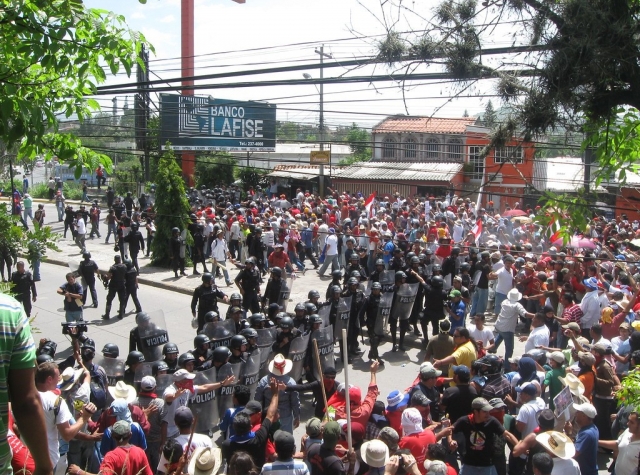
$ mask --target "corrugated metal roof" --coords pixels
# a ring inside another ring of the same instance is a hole
[[[397,116],[387,118],[373,128],[373,133],[405,133],[409,132],[420,133],[459,134],[464,134],[468,125],[473,125],[477,119],[471,118],[450,118]]]
[[[355,164],[344,169],[336,174],[336,178],[343,179],[366,180],[389,180],[430,181],[440,181],[447,182],[452,180],[454,176],[462,170],[463,165],[460,163],[444,163],[440,162],[414,163],[374,162],[364,162]]]
[[[286,178],[300,180],[309,180],[319,177],[319,165],[279,165],[274,168],[273,172],[270,173],[266,176],[277,178]],[[325,176],[334,175],[338,173],[343,167],[333,167],[325,166],[325,171],[324,169]]]

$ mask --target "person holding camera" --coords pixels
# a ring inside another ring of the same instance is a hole
[[[82,302],[83,294],[83,289],[81,284],[77,282],[73,273],[66,273],[66,283],[61,286],[57,291],[58,294],[65,296],[64,301],[65,319],[67,323],[83,321],[83,306]]]

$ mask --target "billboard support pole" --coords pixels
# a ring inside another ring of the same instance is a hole
[[[324,44],[320,48],[315,50],[315,53],[320,56],[320,77],[319,94],[320,98],[319,111],[319,121],[320,143],[320,150],[324,151],[324,142],[325,138],[324,133],[324,107],[323,84],[324,57],[332,59],[332,54],[324,53]],[[321,197],[323,196],[325,191],[324,180],[325,171],[324,170],[324,164],[320,164],[319,173],[319,193]]]
[[[194,0],[181,0],[181,71],[183,77],[190,77],[194,76],[194,56],[195,52],[194,39]],[[182,173],[189,186],[193,186],[195,170],[195,153],[191,152],[182,152]],[[190,88],[185,88],[181,90],[183,96],[194,96],[194,90]],[[182,86],[194,86],[194,80],[182,80]]]

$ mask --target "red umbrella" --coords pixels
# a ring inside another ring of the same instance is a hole
[[[525,211],[518,209],[512,209],[507,211],[501,216],[506,217],[517,217],[528,216],[528,215]]]
[[[570,247],[578,249],[580,248],[587,249],[595,249],[596,247],[595,243],[591,240],[582,236],[573,236],[569,243],[565,244],[562,238],[559,238],[551,243],[555,246],[560,246],[558,247],[565,246]]]

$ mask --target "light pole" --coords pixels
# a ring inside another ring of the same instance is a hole
[[[325,138],[324,133],[324,118],[323,85],[323,71],[324,57],[332,59],[332,55],[324,52],[324,44],[319,49],[315,49],[315,53],[320,55],[320,72],[319,97],[320,101],[319,108],[319,121],[320,143],[320,150],[324,151],[324,142]],[[320,196],[323,196],[325,191],[324,184],[324,164],[320,164],[319,175],[319,190]],[[312,79],[311,75],[305,72],[302,76],[306,79]]]

